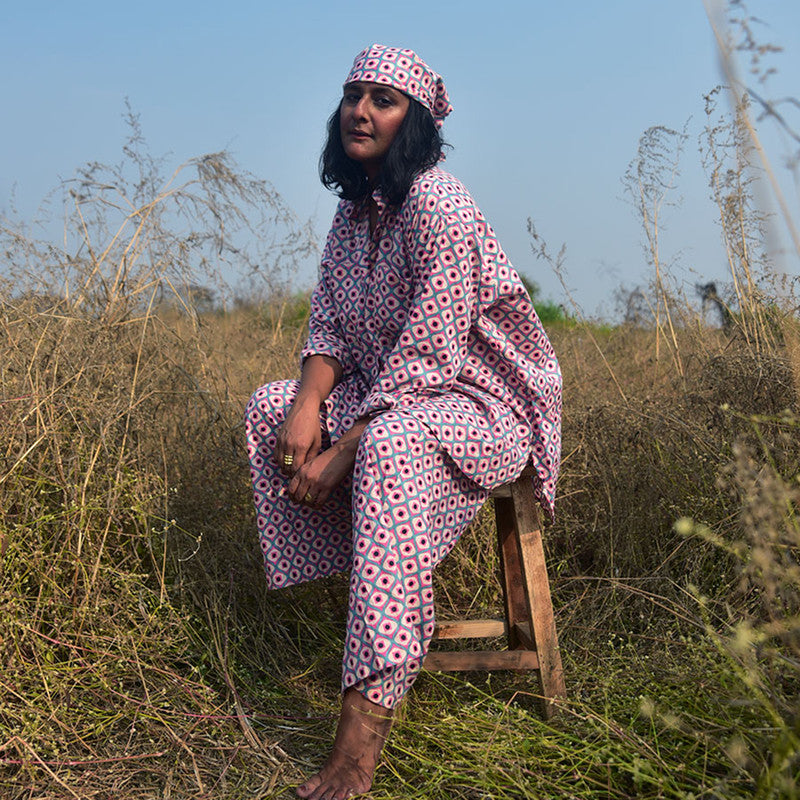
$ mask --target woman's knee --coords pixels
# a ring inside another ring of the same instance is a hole
[[[422,423],[407,412],[391,410],[384,412],[371,420],[364,430],[360,438],[357,462],[383,462],[387,465],[412,458],[424,450],[424,441],[433,436]],[[395,471],[389,467],[388,472]]]
[[[281,380],[266,384],[258,388],[252,395],[247,405],[245,413],[245,420],[249,429],[254,429],[265,434],[268,429],[276,428],[283,422],[300,386],[298,380]]]

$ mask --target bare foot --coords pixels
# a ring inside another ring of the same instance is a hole
[[[333,749],[324,767],[296,790],[297,795],[308,800],[341,800],[364,793],[370,789],[377,762],[391,726],[392,711],[370,701],[354,689],[350,689],[344,694],[341,712]]]

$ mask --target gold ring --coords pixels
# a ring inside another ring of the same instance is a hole
[[[284,455],[283,457],[283,461],[284,465],[289,466],[291,466],[293,462],[293,455]]]
[[[312,503],[313,502],[313,498],[310,493],[311,492],[307,492],[303,498],[304,502],[308,503]]]

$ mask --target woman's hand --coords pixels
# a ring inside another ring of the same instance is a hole
[[[369,422],[368,417],[356,421],[352,427],[328,449],[311,458],[298,468],[288,485],[288,494],[293,501],[316,508],[322,507],[335,487],[339,485],[352,470],[357,454],[360,437]]]
[[[323,355],[311,355],[304,361],[299,390],[282,426],[278,429],[277,440],[273,453],[279,468],[286,474],[291,476],[306,463],[317,455],[321,447],[320,409],[325,399],[342,376],[342,368],[336,359]]]
[[[303,464],[295,473],[288,485],[288,496],[296,503],[318,508],[323,506],[331,493],[350,473],[354,465],[356,451],[350,448],[338,446],[338,442],[334,445]]]
[[[305,464],[311,460],[319,453],[322,437],[320,426],[320,405],[311,398],[305,401],[298,397],[290,409],[284,422],[278,430],[276,444],[273,453],[279,467],[287,476],[292,476]]]

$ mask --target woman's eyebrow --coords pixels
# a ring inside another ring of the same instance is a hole
[[[373,95],[385,97],[390,99],[395,100],[402,96],[402,93],[396,90],[391,87],[385,86],[378,86],[372,91]]]

